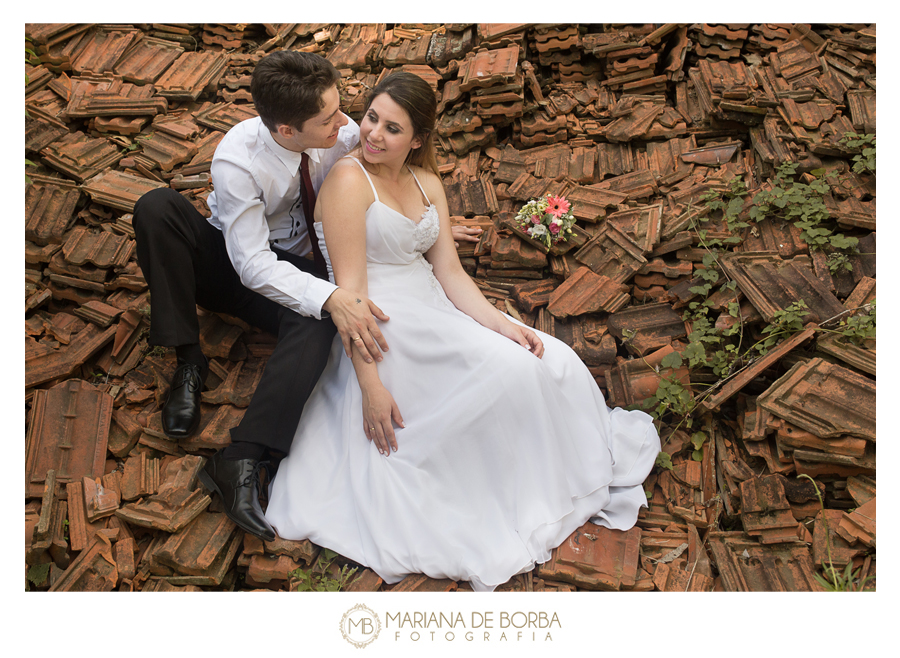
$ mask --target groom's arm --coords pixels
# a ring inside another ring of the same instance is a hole
[[[214,159],[211,169],[216,198],[217,219],[222,229],[229,258],[244,286],[300,314],[321,319],[323,307],[338,287],[299,269],[288,262],[277,258],[269,243],[269,227],[266,221],[263,186],[243,164],[224,157]]]

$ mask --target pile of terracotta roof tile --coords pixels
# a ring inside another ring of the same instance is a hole
[[[136,257],[131,215],[135,201],[149,189],[172,186],[208,216],[209,164],[226,130],[255,114],[248,88],[253,65],[266,53],[284,48],[320,53],[341,70],[344,110],[359,120],[366,92],[391,70],[406,69],[426,78],[439,96],[437,142],[452,221],[485,229],[479,242],[458,247],[463,265],[496,307],[572,345],[615,406],[639,405],[656,394],[663,379],[680,382],[697,403],[691,432],[670,414],[659,425],[671,467],[655,469],[645,485],[649,507],[627,533],[586,524],[554,552],[550,561],[500,588],[516,590],[815,590],[827,561],[875,581],[875,340],[856,343],[826,330],[875,299],[875,174],[850,169],[857,150],[840,139],[848,132],[875,133],[875,27],[870,25],[736,24],[597,25],[467,24],[434,25],[234,24],[34,24],[25,26],[33,56],[27,63],[25,272],[26,382],[26,587],[43,590],[287,589],[297,568],[335,571],[345,560],[331,560],[310,542],[262,542],[238,530],[196,478],[205,457],[225,444],[254,391],[275,339],[230,317],[200,311],[202,349],[212,359],[200,430],[189,441],[173,442],[160,429],[160,411],[175,364],[173,353],[146,345],[152,305]],[[793,162],[806,182],[823,169],[831,188],[823,201],[842,232],[860,240],[847,269],[832,274],[823,251],[809,249],[795,226],[769,217],[739,232],[719,263],[736,290],[717,289],[710,296],[720,329],[740,322],[750,342],[783,310],[801,299],[807,304],[806,327],[723,380],[665,359],[686,349],[693,329],[686,317],[706,254],[697,229],[702,218],[707,235],[728,236],[726,225],[702,201],[708,191],[725,191],[739,177],[751,194],[770,188],[776,167]],[[512,220],[524,202],[548,193],[566,195],[578,221],[568,241],[549,250],[523,233]],[[368,569],[359,571],[349,590],[467,590],[468,584],[413,576],[390,588]],[[698,428],[707,436],[701,451],[691,441]]]

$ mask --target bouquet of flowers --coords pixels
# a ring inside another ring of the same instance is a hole
[[[571,227],[575,224],[575,219],[571,212],[571,203],[563,197],[549,194],[537,200],[531,200],[520,209],[516,216],[515,221],[524,232],[532,238],[541,242],[549,248],[567,239],[568,235],[572,233]]]

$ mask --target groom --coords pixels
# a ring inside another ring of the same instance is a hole
[[[252,74],[251,93],[259,117],[241,122],[229,131],[218,146],[210,167],[214,188],[207,201],[213,215],[207,220],[178,192],[168,188],[148,192],[135,205],[133,223],[136,235],[138,260],[150,288],[152,304],[150,344],[175,347],[177,366],[161,416],[165,434],[174,438],[190,436],[200,423],[200,394],[208,372],[208,361],[200,347],[196,304],[211,311],[234,315],[278,337],[254,396],[238,426],[231,429],[231,444],[210,458],[200,476],[205,485],[222,497],[228,517],[244,530],[267,541],[276,538],[258,503],[259,466],[270,453],[288,453],[304,405],[325,366],[336,329],[348,355],[356,348],[370,363],[388,347],[374,319],[389,320],[372,301],[330,284],[312,224],[315,195],[332,165],[358,144],[359,127],[339,110],[338,71],[321,56],[295,51],[277,51],[260,60]]]

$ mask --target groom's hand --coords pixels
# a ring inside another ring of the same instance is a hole
[[[352,349],[354,345],[368,363],[382,360],[381,351],[388,351],[388,346],[374,319],[386,321],[390,318],[383,313],[379,307],[366,297],[338,287],[323,305],[323,309],[329,313],[340,335],[347,356],[352,358]]]

